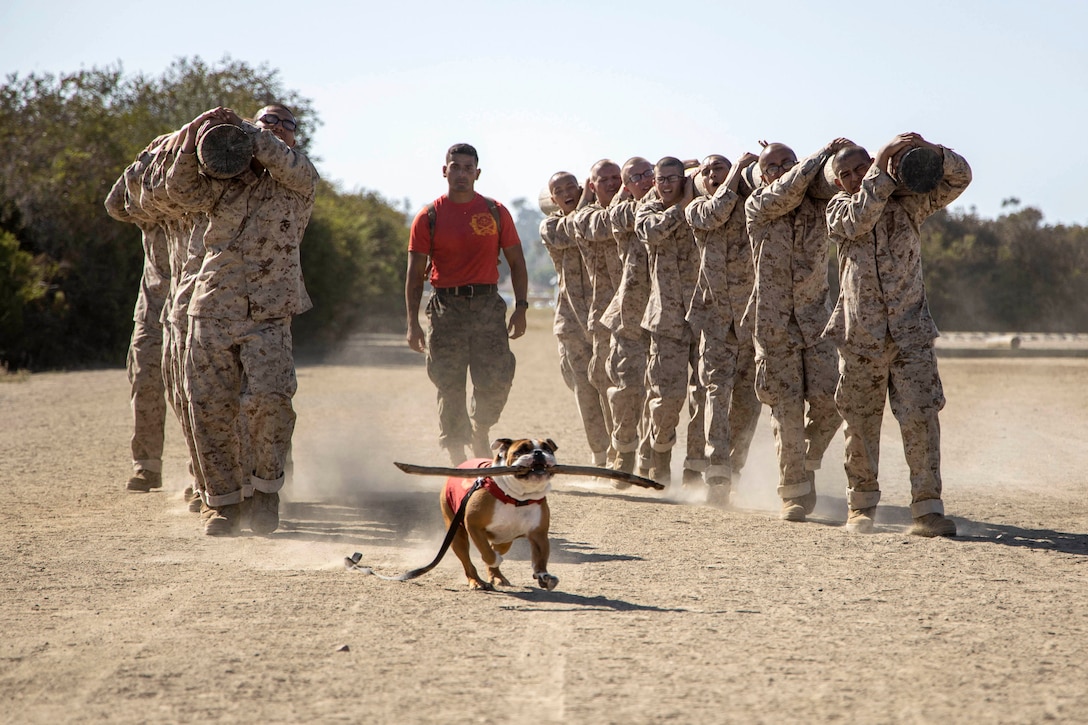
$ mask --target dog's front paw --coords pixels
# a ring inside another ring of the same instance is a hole
[[[540,587],[546,590],[553,590],[557,585],[559,581],[558,577],[551,575],[546,572],[541,572],[543,573],[534,574],[535,579]]]
[[[489,583],[477,578],[470,578],[468,581],[470,589],[478,591],[493,591],[494,587]]]

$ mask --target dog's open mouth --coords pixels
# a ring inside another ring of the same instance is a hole
[[[514,474],[515,478],[522,479],[533,477],[550,477],[553,475],[552,470],[552,465],[548,465],[534,465],[527,471],[523,473]]]
[[[554,456],[548,454],[538,449],[520,456],[511,464],[515,466],[529,468],[525,472],[514,474],[516,478],[523,479],[533,477],[537,478],[550,477],[553,475],[552,469],[556,464]]]

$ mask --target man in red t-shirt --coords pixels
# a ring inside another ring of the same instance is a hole
[[[448,150],[442,172],[448,183],[448,192],[416,215],[411,228],[405,294],[407,313],[407,342],[414,351],[426,353],[427,374],[437,388],[441,446],[447,449],[454,465],[466,460],[465,445],[471,445],[474,456],[491,458],[489,432],[504,408],[514,378],[515,360],[508,342],[525,334],[528,273],[514,221],[506,207],[476,193],[474,187],[479,175],[477,150],[469,144],[456,144]],[[500,251],[509,264],[516,309],[506,323],[506,304],[497,291]],[[425,308],[430,327],[425,335],[418,317],[425,280],[435,288]],[[466,371],[471,373],[473,385],[471,407],[466,403]]]

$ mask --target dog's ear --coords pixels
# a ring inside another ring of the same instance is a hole
[[[496,440],[491,444],[491,449],[496,452],[504,455],[514,440],[507,438],[501,438]]]
[[[545,446],[549,448],[550,451],[554,453],[558,448],[557,444],[553,440],[549,438],[544,441]]]

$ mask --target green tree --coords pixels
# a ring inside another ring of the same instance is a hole
[[[305,152],[321,122],[310,100],[283,86],[277,70],[230,59],[208,64],[198,57],[177,59],[161,76],[125,76],[120,66],[61,74],[10,75],[0,89],[0,197],[0,261],[0,361],[19,367],[48,368],[123,362],[132,326],[132,311],[142,267],[140,232],[135,226],[116,222],[106,215],[102,202],[125,166],[155,137],[175,130],[206,109],[221,105],[236,109],[243,117],[274,101],[291,107],[299,121],[298,145]],[[304,271],[316,308],[295,323],[297,340],[318,342],[333,339],[360,321],[399,304],[406,233],[403,215],[373,194],[347,194],[322,183],[312,223],[303,242]]]
[[[556,283],[554,266],[540,238],[539,227],[545,216],[534,203],[525,198],[517,198],[511,202],[514,212],[515,222],[522,244],[528,272],[530,294],[538,296],[554,297]]]

